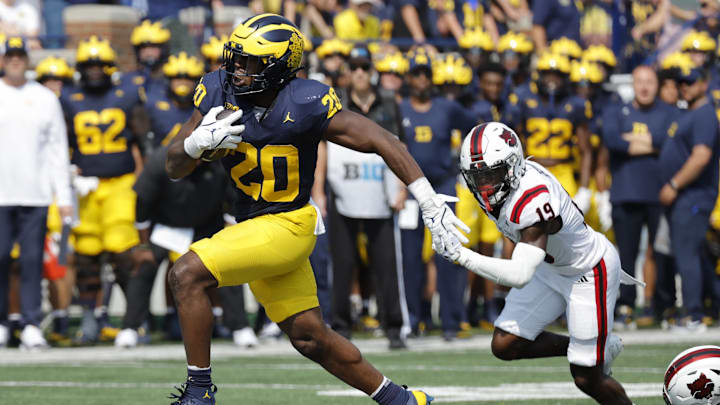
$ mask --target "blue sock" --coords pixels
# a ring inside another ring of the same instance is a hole
[[[384,379],[382,387],[372,397],[379,405],[406,405],[410,398],[410,394],[407,390],[388,379]]]
[[[212,384],[211,377],[211,368],[196,370],[188,368],[187,373],[188,375],[186,383],[187,385],[186,390],[188,394],[192,397],[198,396],[202,397]]]

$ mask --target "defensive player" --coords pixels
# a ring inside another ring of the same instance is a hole
[[[79,223],[73,230],[75,237],[76,267],[80,297],[88,310],[94,307],[100,290],[100,268],[105,259],[114,265],[118,283],[122,287],[132,264],[129,249],[140,241],[134,226],[135,216],[135,194],[132,189],[135,179],[135,172],[142,170],[142,163],[135,137],[129,127],[133,108],[139,103],[138,94],[124,90],[112,82],[111,75],[115,70],[115,54],[108,41],[92,36],[88,40],[80,41],[76,55],[77,69],[81,75],[80,87],[63,87],[61,101],[68,125],[69,143],[72,150],[72,163],[78,167],[81,176],[94,184],[85,190],[79,201]],[[98,308],[98,317],[101,323],[101,338],[114,338],[117,332],[116,328],[109,328],[106,315]],[[96,339],[94,328],[86,329],[80,337],[81,343],[89,343]],[[93,323],[89,310],[85,319]]]
[[[482,208],[503,234],[517,244],[510,260],[484,256],[462,246],[449,235],[449,239],[433,238],[435,250],[477,274],[513,288],[506,299],[506,305],[496,322],[491,348],[495,356],[504,360],[558,356],[567,356],[575,383],[584,392],[602,404],[631,404],[620,384],[609,376],[611,362],[622,349],[622,342],[610,332],[620,279],[633,280],[622,271],[617,251],[607,239],[584,223],[582,214],[558,181],[547,169],[523,156],[522,146],[515,132],[502,123],[492,122],[474,127],[462,143],[460,159],[461,172]],[[564,313],[567,317],[570,337],[542,330]]]
[[[197,109],[172,142],[168,151],[167,170],[171,178],[180,178],[192,172],[205,150],[230,149],[222,162],[236,186],[237,202],[232,210],[238,223],[192,245],[189,252],[181,257],[169,272],[169,282],[178,306],[188,365],[188,379],[175,404],[215,404],[210,374],[210,339],[213,323],[207,288],[248,283],[271,320],[278,323],[298,351],[350,385],[364,392],[383,405],[428,404],[433,398],[420,391],[409,391],[391,382],[367,362],[350,342],[326,327],[319,308],[314,277],[308,259],[322,226],[316,210],[308,201],[313,181],[318,144],[322,138],[359,151],[379,153],[420,202],[423,218],[436,237],[451,238],[447,233],[460,234],[456,226],[466,228],[454,215],[445,202],[449,198],[437,194],[399,140],[365,117],[343,109],[333,88],[314,81],[294,77],[301,66],[303,43],[302,33],[288,20],[275,14],[262,14],[250,18],[236,28],[225,46],[223,68],[205,75],[197,87],[194,98]],[[216,120],[216,115],[225,107],[237,110],[225,119]]]

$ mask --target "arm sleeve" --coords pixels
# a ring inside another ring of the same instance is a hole
[[[602,138],[605,145],[611,152],[617,153],[628,154],[629,144],[626,140],[622,139],[621,133],[620,116],[617,114],[618,110],[614,108],[608,108],[603,114],[603,119]]]
[[[58,206],[68,206],[72,205],[72,195],[70,183],[69,152],[67,130],[63,113],[59,102],[55,96],[51,94],[51,119],[49,127],[50,153],[50,166],[52,183],[52,187]]]
[[[516,245],[510,260],[484,256],[466,248],[462,247],[458,263],[469,270],[479,275],[502,285],[517,288],[522,288],[529,282],[535,272],[538,265],[543,262],[545,255],[544,250],[526,243],[521,242]]]

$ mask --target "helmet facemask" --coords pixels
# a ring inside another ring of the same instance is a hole
[[[302,67],[288,70],[289,51],[279,59],[272,56],[265,56],[251,55],[242,51],[242,46],[235,47],[225,44],[223,54],[223,63],[221,67],[227,74],[225,83],[226,91],[234,95],[239,96],[260,93],[271,88],[279,88],[288,82]],[[236,83],[244,77],[251,78],[250,84]],[[239,68],[243,72],[236,72]]]
[[[511,190],[511,182],[513,166],[504,159],[491,166],[487,166],[484,161],[472,164],[470,170],[462,170],[463,176],[468,186],[482,207],[489,212],[493,212],[495,208],[501,205]]]

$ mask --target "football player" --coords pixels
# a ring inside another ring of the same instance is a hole
[[[409,72],[406,77],[410,95],[400,103],[404,139],[410,153],[421,167],[433,186],[445,194],[455,195],[456,178],[457,174],[453,159],[453,130],[458,130],[455,139],[455,151],[463,133],[477,122],[456,102],[433,95],[433,74],[430,55],[418,47],[410,56]],[[412,329],[417,332],[421,318],[422,308],[420,292],[425,284],[425,267],[421,253],[425,238],[425,228],[417,225],[414,229],[402,229],[402,244],[405,290],[411,292],[406,296]],[[461,323],[465,321],[464,316],[463,296],[467,278],[465,272],[459,271],[454,264],[439,260],[437,284],[442,303],[440,313],[444,338],[450,340],[454,339],[460,330]]]
[[[193,102],[193,94],[194,86],[204,73],[203,63],[195,57],[189,56],[183,51],[176,55],[171,55],[162,70],[164,75],[167,80],[166,91],[162,92],[155,91],[148,94],[146,105],[147,112],[150,119],[151,132],[150,139],[152,148],[168,145],[173,137],[178,133],[183,123],[191,116],[194,109]]]
[[[162,73],[162,68],[168,56],[169,51],[170,31],[162,26],[160,21],[152,23],[148,20],[144,20],[141,24],[135,27],[132,31],[130,41],[134,48],[136,57],[136,61],[139,66],[137,70],[124,75],[122,79],[122,87],[127,91],[131,91],[140,92],[140,97],[152,91],[157,86],[158,90],[162,91],[164,83],[164,79]]]
[[[334,89],[316,81],[295,78],[295,74],[301,67],[303,48],[302,33],[288,20],[275,14],[261,14],[248,19],[236,28],[225,46],[223,68],[205,75],[195,89],[194,102],[197,109],[170,144],[166,166],[170,178],[184,177],[196,168],[205,151],[227,150],[221,162],[234,182],[237,200],[232,211],[238,223],[191,245],[190,250],[177,261],[169,272],[170,286],[178,306],[188,365],[188,380],[174,404],[215,404],[210,372],[210,343],[212,320],[207,288],[248,283],[271,320],[278,323],[298,351],[350,385],[364,392],[383,405],[427,404],[433,399],[420,391],[409,391],[391,382],[369,364],[351,343],[327,327],[321,316],[313,273],[308,258],[323,227],[316,208],[308,203],[321,137],[356,150],[380,154],[420,203],[423,218],[439,240],[450,239],[450,232],[461,236],[456,226],[466,228],[454,215],[445,202],[450,198],[435,193],[430,183],[399,140],[365,117],[343,109]],[[225,108],[237,110],[224,119],[217,120],[216,115]]]
[[[507,72],[507,75],[502,99],[521,100],[530,95],[531,91],[534,87],[534,83],[531,81],[530,66],[530,62],[534,46],[532,41],[524,34],[510,31],[499,38],[497,50],[500,55],[501,61]]]
[[[620,282],[636,281],[622,271],[617,251],[607,239],[584,223],[583,215],[558,180],[546,168],[524,157],[521,143],[514,131],[502,123],[493,122],[476,126],[466,137],[461,148],[460,161],[462,175],[480,205],[502,233],[516,243],[511,259],[501,259],[484,256],[464,247],[455,240],[434,241],[434,249],[445,257],[484,277],[513,288],[507,297],[505,307],[496,322],[491,346],[494,355],[503,360],[563,356],[567,356],[575,384],[600,404],[632,404],[621,385],[609,375],[611,363],[623,348],[619,337],[610,334],[614,308]],[[567,316],[570,337],[545,331],[545,327],[564,314]]]
[[[79,224],[72,230],[75,237],[75,262],[81,299],[88,310],[85,318],[92,324],[92,317],[90,313],[100,295],[101,284],[100,275],[101,264],[107,261],[113,265],[119,286],[123,287],[128,272],[132,266],[129,249],[140,241],[134,226],[135,216],[135,194],[132,189],[136,175],[142,168],[141,156],[135,137],[129,128],[133,108],[140,102],[137,93],[126,91],[112,82],[111,76],[115,69],[116,56],[108,41],[92,36],[87,40],[80,41],[76,53],[76,64],[80,77],[80,87],[64,87],[61,101],[68,125],[69,143],[72,153],[71,162],[76,165],[87,187],[79,191]],[[110,327],[102,307],[96,313],[100,319],[100,338],[114,339],[118,329]],[[78,337],[82,343],[89,343],[97,339],[93,326]]]
[[[567,81],[570,71],[570,62],[566,57],[544,52],[537,63],[538,78],[537,83],[538,93],[525,98],[510,99],[510,105],[506,112],[505,116],[510,126],[519,130],[523,135],[526,152],[534,157],[535,161],[546,167],[560,182],[574,199],[584,213],[588,211],[591,193],[588,188],[591,171],[591,163],[592,153],[589,142],[589,122],[592,117],[591,103],[577,96],[567,93]],[[573,169],[573,150],[576,146],[579,150],[580,160],[580,188],[575,179]]]

